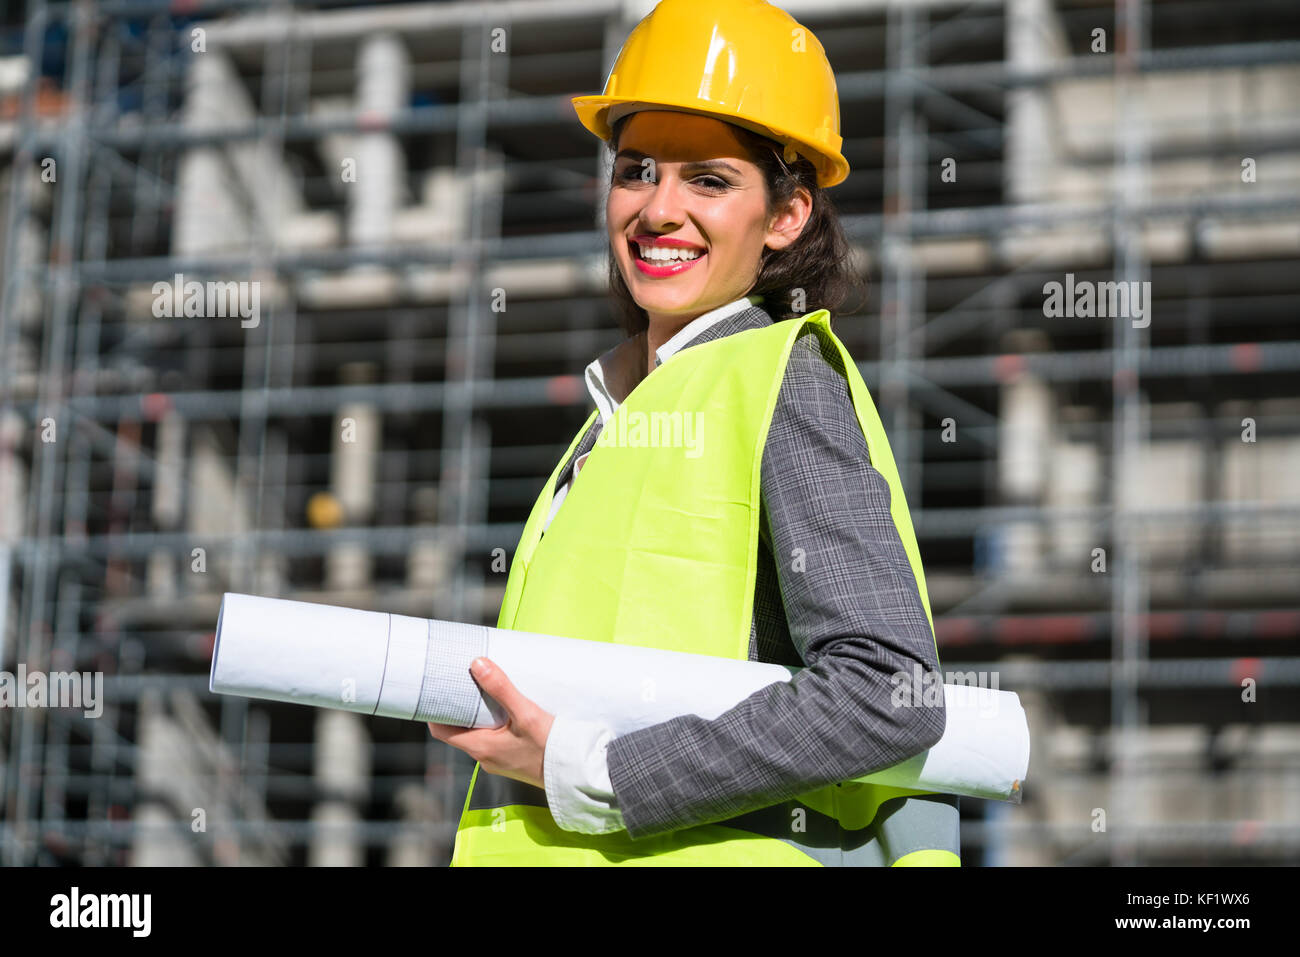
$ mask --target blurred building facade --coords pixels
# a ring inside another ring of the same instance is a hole
[[[568,97],[599,88],[626,34],[653,4],[609,0],[329,5],[198,3],[184,17],[146,0],[35,5],[9,29],[0,68],[3,318],[0,322],[0,670],[103,672],[104,714],[0,707],[0,860],[7,864],[445,864],[473,763],[414,724],[210,695],[206,678],[219,600],[225,590],[495,624],[510,556],[529,506],[588,409],[582,368],[621,337],[605,289],[604,152],[576,122]],[[794,0],[782,5],[819,36],[837,73],[850,180],[832,190],[871,297],[834,321],[880,405],[918,527],[944,671],[988,675],[1023,698],[1034,748],[1023,805],[963,802],[968,864],[1296,863],[1300,856],[1300,13],[1293,2],[982,0],[973,3]],[[159,316],[177,279],[257,290],[256,315]]]

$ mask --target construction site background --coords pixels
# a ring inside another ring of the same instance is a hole
[[[8,6],[0,40],[0,670],[103,672],[106,701],[98,719],[64,708],[0,708],[0,862],[7,864],[446,864],[473,763],[418,724],[209,694],[206,686],[218,605],[226,590],[495,625],[508,559],[533,499],[589,409],[583,367],[622,338],[606,288],[605,151],[577,122],[568,98],[599,90],[623,39],[651,4],[608,0],[368,4],[108,1]],[[782,5],[821,40],[838,77],[848,181],[831,191],[871,294],[863,309],[834,318],[882,412],[917,526],[944,671],[991,676],[1025,703],[1034,743],[1023,805],[963,800],[963,860],[969,865],[1300,864],[1300,6],[1289,0],[979,0],[975,2],[792,0]],[[158,283],[256,282],[259,318],[158,316]],[[1048,284],[1150,283],[1145,315],[1054,314]]]

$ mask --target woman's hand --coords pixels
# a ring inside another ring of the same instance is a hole
[[[517,780],[544,789],[543,766],[546,744],[555,717],[518,692],[500,668],[486,658],[480,657],[471,662],[471,673],[484,693],[496,700],[507,711],[508,720],[502,727],[471,729],[429,722],[428,726],[433,737],[460,749],[479,762],[485,771]]]

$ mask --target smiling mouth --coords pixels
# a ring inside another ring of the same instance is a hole
[[[694,265],[707,256],[707,250],[689,247],[676,247],[693,250],[699,254],[692,258],[680,258],[676,257],[660,259],[644,257],[641,252],[641,245],[635,241],[627,240],[628,248],[634,262],[642,272],[647,272],[653,274],[670,274],[681,271]]]

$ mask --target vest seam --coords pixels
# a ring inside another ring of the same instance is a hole
[[[761,466],[773,415],[785,378],[791,349],[806,325],[817,322],[805,316],[788,324],[794,328],[786,330],[785,341],[777,360],[778,375],[774,377],[764,404],[762,425],[757,436],[751,460],[750,488],[749,551],[746,585],[748,600],[744,613],[743,643],[738,654],[739,660],[747,660],[753,624],[753,608],[757,574],[761,496]],[[775,322],[771,325],[747,332],[765,333],[780,327],[781,323]],[[781,559],[773,553],[774,562]],[[726,338],[713,341],[721,342]]]

